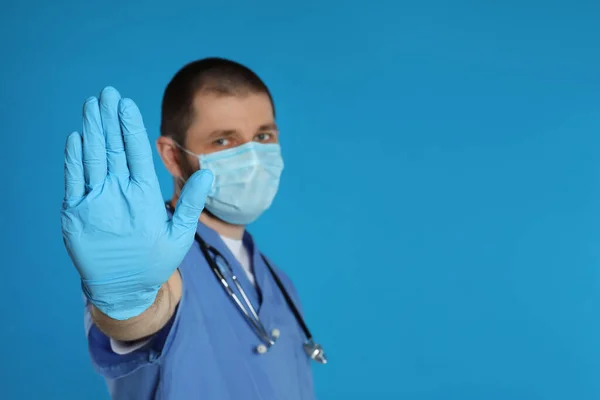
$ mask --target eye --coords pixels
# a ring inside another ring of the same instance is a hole
[[[228,139],[224,138],[220,138],[216,140],[212,143],[216,146],[228,146],[230,142]]]
[[[256,140],[260,142],[266,142],[272,140],[274,137],[275,136],[271,133],[260,133],[256,135]]]

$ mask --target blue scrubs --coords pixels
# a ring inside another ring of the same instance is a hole
[[[250,235],[246,232],[243,240],[251,256],[258,290],[251,284],[241,266],[215,231],[199,223],[197,231],[206,242],[214,247],[227,259],[254,306],[259,312],[259,316],[268,331],[276,328],[280,330],[280,336],[273,347],[265,354],[255,353],[256,346],[261,342],[215,277],[195,241],[179,269],[183,280],[183,295],[174,317],[146,346],[129,354],[117,355],[111,349],[109,339],[92,324],[86,306],[86,315],[89,349],[95,369],[105,377],[113,399],[224,400],[271,400],[275,399],[298,400],[315,400],[309,357],[303,351],[304,335],[263,260]],[[298,296],[290,280],[278,269],[274,269],[298,308],[300,307]]]

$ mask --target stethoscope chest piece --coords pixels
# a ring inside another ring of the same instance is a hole
[[[321,345],[311,340],[305,342],[303,346],[306,353],[310,358],[319,363],[323,364],[327,364],[327,359],[323,349]]]

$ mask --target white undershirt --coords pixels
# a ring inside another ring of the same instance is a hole
[[[221,238],[226,245],[242,267],[248,278],[253,285],[255,285],[255,280],[253,272],[251,266],[250,256],[246,246],[243,245],[243,241],[234,239],[228,238],[221,236]]]
[[[249,253],[242,240],[239,240],[228,238],[221,236],[222,241],[224,242],[230,251],[240,264],[246,275],[252,284],[255,285],[255,281],[254,274],[251,267],[251,262]],[[117,341],[111,338],[110,341],[112,351],[118,354],[122,355],[130,353],[144,346],[150,339],[133,342],[125,342]]]

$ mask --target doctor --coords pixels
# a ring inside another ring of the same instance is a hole
[[[254,72],[233,61],[210,57],[184,66],[173,78],[165,90],[162,106],[161,136],[157,142],[158,153],[176,183],[173,198],[164,204],[153,164],[151,149],[140,112],[133,101],[122,97],[110,86],[84,103],[82,133],[74,132],[68,137],[65,152],[65,196],[61,216],[64,244],[80,276],[86,301],[85,314],[89,350],[95,369],[105,378],[113,399],[236,399],[315,399],[310,368],[311,359],[323,363],[327,361],[321,347],[314,343],[301,315],[299,298],[290,280],[263,254],[244,226],[256,220],[273,202],[283,168],[273,102],[268,88]]]

